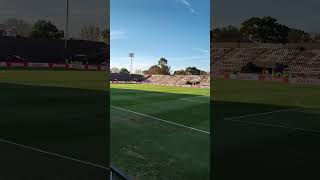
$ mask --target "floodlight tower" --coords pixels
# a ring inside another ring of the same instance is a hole
[[[134,53],[129,53],[129,55],[131,62],[130,70],[130,74],[132,74],[132,66],[134,55]]]
[[[66,50],[68,46],[68,42],[69,28],[69,0],[66,0],[66,18],[65,33],[65,48]]]

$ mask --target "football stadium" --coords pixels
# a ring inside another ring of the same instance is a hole
[[[121,1],[111,1],[111,27],[110,90],[110,159],[111,165],[131,179],[143,180],[190,179],[210,180],[210,83],[210,35],[209,31],[210,5],[210,0],[200,1],[174,1],[170,0],[158,1],[132,1],[125,0]]]

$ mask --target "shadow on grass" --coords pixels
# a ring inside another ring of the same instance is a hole
[[[261,113],[295,108],[295,107],[260,104],[231,102],[215,101],[211,101],[211,132],[213,132],[211,136],[211,156],[212,178],[217,180],[222,179],[244,179],[248,180],[293,179],[320,179],[318,164],[320,160],[319,151],[320,153],[320,134],[311,134],[308,132],[298,130],[293,128],[306,128],[320,132],[320,115],[319,110],[312,110],[286,111],[272,114],[267,114],[241,118],[236,120],[264,123],[292,127],[292,128],[271,127],[260,124],[251,124],[240,122],[236,122],[226,121],[225,118],[235,117],[244,115]]]
[[[108,111],[107,104],[109,97],[105,91],[100,91],[37,86],[6,84],[0,83],[1,94],[0,111],[1,115],[0,124],[0,135],[1,139],[55,153],[96,164],[107,167],[109,166],[109,150],[108,146],[109,142],[108,133],[109,132]],[[0,143],[1,165],[0,179],[94,179],[107,177],[106,170],[59,158],[22,148],[17,146],[4,143]]]

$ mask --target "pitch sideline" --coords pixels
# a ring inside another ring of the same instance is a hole
[[[294,111],[310,107],[314,108],[319,106],[302,106],[304,107],[293,108],[280,110],[276,111],[272,111],[268,112],[260,113],[246,115],[234,117],[224,118],[225,121],[236,122],[240,123],[244,123],[258,125],[269,127],[271,127],[287,129],[298,131],[308,132],[308,133],[313,135],[320,136],[320,131],[313,130],[301,128],[297,128],[285,126],[274,124],[262,123],[258,122],[254,122],[242,120],[236,120],[241,118],[250,117],[264,115],[272,114],[277,113],[283,112]]]
[[[2,139],[0,139],[0,142],[11,145],[19,147],[22,149],[29,150],[36,152],[37,152],[48,155],[62,159],[63,159],[75,162],[86,165],[93,167],[98,168],[105,170],[110,171],[110,168],[94,163],[78,159],[70,157],[56,153],[51,152],[40,149],[25,145],[17,143]]]

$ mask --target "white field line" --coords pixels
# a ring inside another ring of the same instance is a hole
[[[142,116],[147,117],[151,119],[167,123],[168,124],[170,124],[181,127],[195,131],[207,134],[210,134],[210,132],[206,131],[191,127],[176,123],[162,119],[158,118],[148,115],[137,112],[122,108],[114,106],[110,106],[113,108],[127,112],[134,114],[136,114]]]
[[[318,109],[320,106],[313,106],[301,105],[305,108],[307,108]]]
[[[15,146],[20,147],[20,148],[33,151],[48,155],[58,158],[67,160],[75,162],[86,165],[93,167],[98,168],[109,171],[110,169],[110,168],[100,165],[90,162],[81,160],[74,158],[59,154],[47,151],[32,147],[21,144],[15,143],[7,140],[1,139],[0,138],[0,142]]]
[[[253,114],[240,116],[227,118],[224,118],[224,120],[229,121],[241,123],[245,123],[249,124],[260,125],[269,127],[273,127],[280,128],[289,129],[293,130],[300,131],[308,132],[314,135],[320,136],[320,131],[313,130],[301,128],[296,128],[285,126],[273,124],[264,123],[254,122],[242,120],[235,120],[237,119],[241,119],[241,118],[257,116],[261,115],[265,115],[270,114],[283,112],[294,111],[301,109],[307,108],[307,106],[303,106],[305,107],[294,108],[281,110],[275,111],[266,112],[262,113]],[[312,106],[315,107],[317,106]],[[310,105],[309,107],[311,107]]]
[[[231,119],[227,120],[228,121],[243,123],[258,125],[266,126],[267,127],[271,127],[280,128],[294,130],[298,131],[302,131],[310,133],[314,135],[320,136],[320,131],[313,130],[300,128],[296,128],[285,126],[272,124],[262,123],[254,122],[239,120],[229,120]]]
[[[267,112],[253,114],[238,116],[234,117],[224,118],[226,120],[240,119],[241,118],[250,117],[264,115],[272,114],[277,113],[291,111],[297,110],[305,108],[306,107],[300,107],[298,108],[293,108],[280,110]]]

